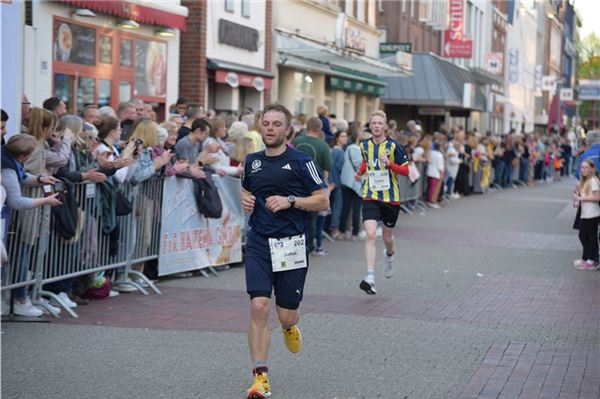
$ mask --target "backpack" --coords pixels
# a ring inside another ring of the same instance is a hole
[[[194,192],[197,206],[200,213],[207,218],[213,218],[218,219],[222,217],[223,205],[218,190],[210,174],[207,174],[205,178],[199,179],[194,179]]]

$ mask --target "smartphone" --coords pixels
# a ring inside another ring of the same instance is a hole
[[[136,156],[138,155],[138,147],[143,144],[143,140],[142,140],[138,138],[138,139],[135,140],[134,147],[133,155]]]
[[[42,188],[43,188],[44,196],[45,197],[51,196],[53,193],[53,187],[50,185],[43,185]]]
[[[60,192],[64,191],[64,183],[62,181],[58,180],[54,185],[54,189],[56,192]]]

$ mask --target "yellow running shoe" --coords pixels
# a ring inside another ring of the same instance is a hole
[[[266,372],[256,372],[256,370],[253,370],[254,378],[254,382],[251,387],[247,391],[247,399],[262,399],[267,398],[271,396],[270,385],[268,381],[267,374]]]
[[[302,339],[300,331],[298,327],[295,325],[287,329],[282,328],[285,343],[288,351],[292,353],[296,353],[300,352],[302,345]]]

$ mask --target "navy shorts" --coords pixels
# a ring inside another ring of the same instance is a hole
[[[270,298],[273,291],[276,299],[276,304],[280,307],[288,309],[297,309],[303,297],[303,293],[304,285],[308,268],[304,268],[274,273],[272,269],[270,250],[268,243],[268,238],[260,235],[249,229],[246,246],[245,272],[247,291],[251,298],[264,296]]]
[[[400,210],[400,206],[380,201],[370,200],[363,200],[362,205],[362,212],[363,220],[371,220],[382,221],[385,226],[389,228],[395,227]]]

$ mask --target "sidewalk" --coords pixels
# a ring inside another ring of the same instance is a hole
[[[463,198],[424,215],[400,216],[396,233],[398,248],[396,275],[384,280],[381,268],[377,270],[378,296],[366,296],[356,287],[363,276],[362,243],[340,242],[327,246],[328,256],[311,260],[300,324],[304,339],[303,352],[293,356],[285,350],[275,317],[269,321],[273,331],[270,363],[273,398],[389,399],[562,398],[600,399],[600,272],[576,271],[572,265],[581,252],[575,230],[571,229],[570,191],[573,181]],[[158,283],[164,295],[125,294],[78,308],[79,319],[64,317],[45,323],[6,323],[2,325],[2,396],[13,398],[215,398],[241,398],[250,381],[250,363],[246,340],[248,305],[242,268],[233,268],[210,278],[167,279]]]

